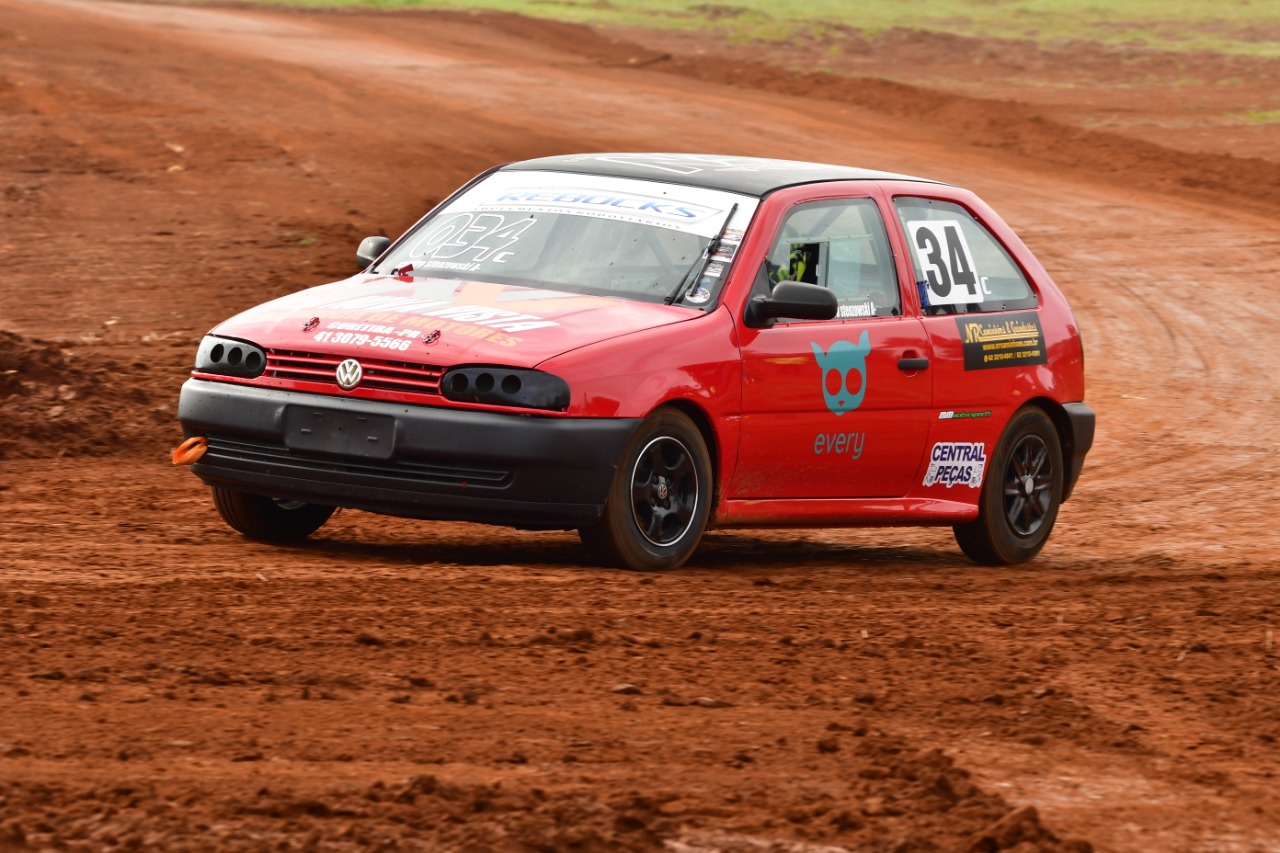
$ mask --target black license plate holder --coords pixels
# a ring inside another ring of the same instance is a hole
[[[285,408],[283,422],[285,445],[293,450],[340,456],[389,460],[394,452],[395,436],[395,418],[387,415],[369,414],[306,406],[290,405]]]

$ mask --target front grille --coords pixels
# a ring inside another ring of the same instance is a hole
[[[316,479],[316,474],[332,475],[336,482],[368,477],[389,478],[399,481],[470,488],[505,488],[512,480],[511,470],[457,465],[446,461],[402,460],[385,461],[344,457],[338,458],[293,450],[282,444],[213,434],[208,436],[208,449],[200,462],[210,465],[259,470],[306,479]]]
[[[364,388],[439,396],[440,381],[444,372],[443,368],[397,361],[367,358],[357,358],[364,372],[360,387]],[[272,378],[303,382],[318,382],[336,386],[335,372],[338,364],[345,360],[343,356],[271,349],[267,351],[267,363],[265,375]]]

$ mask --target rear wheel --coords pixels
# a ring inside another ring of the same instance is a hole
[[[696,548],[708,522],[712,489],[712,471],[705,440],[691,419],[675,409],[661,409],[642,422],[623,453],[608,494],[602,520],[579,531],[584,545],[600,561],[636,570],[674,569],[686,562]]]
[[[955,538],[966,555],[976,562],[987,565],[1007,565],[1029,561],[1042,549],[1052,531],[1060,505],[1063,487],[1063,469],[1061,445],[1056,429],[1047,414],[1038,408],[1030,407],[1018,411],[1009,422],[993,454],[979,500],[980,513],[974,521],[954,526]]]
[[[322,526],[335,511],[335,507],[272,498],[217,486],[211,486],[213,501],[219,513],[227,524],[247,537],[258,540],[278,542],[298,541],[306,538]]]

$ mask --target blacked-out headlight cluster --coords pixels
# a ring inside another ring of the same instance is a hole
[[[570,398],[570,390],[567,382],[559,377],[536,370],[493,366],[462,366],[449,369],[443,377],[440,385],[442,396],[455,401],[562,411],[568,408]]]
[[[203,338],[197,353],[195,363],[195,370],[204,373],[245,378],[254,378],[262,374],[266,366],[266,354],[261,347],[238,340],[210,335]]]

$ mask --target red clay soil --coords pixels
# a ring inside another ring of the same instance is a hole
[[[0,849],[884,851],[1280,851],[1275,775],[1280,766],[1280,513],[1276,427],[1280,324],[1271,299],[1280,270],[1275,128],[1234,136],[1173,94],[1184,71],[1151,55],[1077,45],[1088,66],[1023,45],[965,43],[958,71],[921,34],[847,40],[849,81],[790,66],[788,46],[753,47],[749,64],[729,46],[480,15],[319,14],[63,0],[0,0],[0,726]],[[343,511],[305,547],[251,544],[224,526],[191,473],[168,466],[177,393],[201,333],[222,318],[267,298],[347,274],[360,236],[398,233],[463,179],[496,162],[554,153],[609,149],[718,151],[862,165],[941,178],[977,189],[1021,232],[1071,298],[1085,335],[1099,443],[1047,549],[1032,565],[997,570],[967,564],[944,529],[714,533],[687,568],[653,576],[593,568],[573,535],[413,522]],[[1230,80],[1228,101],[1265,107],[1275,91],[1275,66],[1198,55],[1195,73]],[[1110,89],[1093,114],[1069,93],[1090,81],[1121,80],[1134,63],[1165,81]],[[1015,104],[1000,73],[967,71],[975,54],[1035,71]],[[1136,121],[1098,126],[1088,116],[1122,109],[1127,92]],[[1164,146],[1152,121],[1196,130]]]

